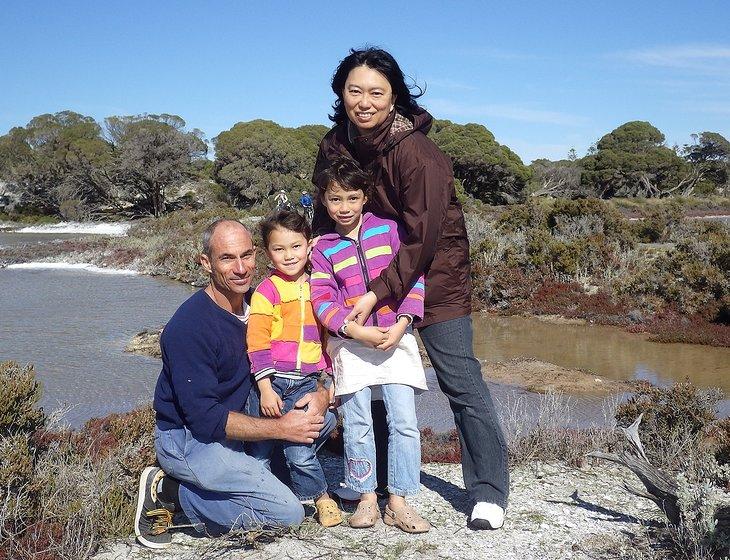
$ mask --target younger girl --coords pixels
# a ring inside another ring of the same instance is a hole
[[[320,331],[313,313],[310,298],[309,276],[306,271],[310,241],[310,229],[306,220],[296,212],[280,211],[260,222],[260,227],[264,246],[274,268],[269,277],[262,281],[251,298],[250,315],[247,332],[247,344],[251,367],[258,389],[251,392],[249,407],[251,414],[278,417],[285,415],[304,395],[317,390],[317,381],[322,371],[328,369],[322,349]],[[342,523],[341,512],[334,501],[329,497],[324,472],[316,456],[316,444],[309,445],[284,442],[283,451],[291,474],[292,490],[301,501],[315,500],[319,523],[327,527]],[[267,462],[270,458],[273,441],[261,441],[248,444],[250,455]]]
[[[431,526],[406,501],[404,497],[417,494],[420,484],[420,435],[415,414],[414,389],[427,390],[425,375],[415,339],[409,327],[414,318],[422,318],[424,305],[424,286],[422,277],[415,283],[402,301],[385,300],[377,307],[363,326],[345,320],[355,302],[368,291],[368,285],[392,260],[400,245],[398,227],[394,221],[380,218],[363,211],[370,179],[351,159],[341,157],[322,173],[326,179],[324,191],[320,193],[323,203],[334,223],[334,232],[322,235],[312,253],[312,303],[320,322],[331,332],[339,336],[329,338],[328,351],[333,363],[336,396],[341,398],[340,410],[343,420],[347,486],[361,494],[360,503],[348,523],[353,527],[372,527],[380,516],[376,494],[376,461],[371,412],[371,400],[374,394],[383,399],[386,408],[389,432],[388,483],[389,498],[384,515],[384,522],[411,533],[427,532]]]

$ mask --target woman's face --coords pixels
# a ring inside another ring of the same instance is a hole
[[[349,73],[343,91],[343,103],[349,119],[356,127],[361,135],[371,131],[386,120],[396,101],[390,84],[383,74],[366,66],[359,66],[352,69]]]

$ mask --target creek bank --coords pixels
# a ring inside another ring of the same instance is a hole
[[[634,386],[632,382],[614,380],[596,374],[590,371],[576,368],[567,368],[547,362],[529,358],[516,358],[511,360],[483,365],[483,375],[492,381],[514,386],[520,387],[530,392],[543,394],[548,392],[561,393],[572,395],[584,395],[603,396],[620,393],[630,392]]]
[[[299,529],[273,539],[257,539],[242,534],[216,539],[202,538],[192,534],[174,533],[172,547],[155,552],[154,557],[161,560],[209,558],[244,559],[295,558],[373,558],[472,559],[497,558],[519,560],[568,559],[609,559],[625,557],[629,549],[636,546],[631,537],[644,532],[644,527],[663,523],[663,515],[653,503],[630,497],[619,488],[624,481],[635,483],[628,471],[605,465],[577,469],[562,465],[537,463],[511,470],[510,501],[505,526],[497,531],[474,531],[465,527],[470,506],[464,488],[460,465],[432,463],[422,465],[421,491],[410,503],[434,525],[429,533],[412,536],[379,522],[373,529],[363,530],[351,529],[346,524],[326,530],[308,517]],[[113,542],[95,556],[94,560],[133,560],[151,558],[151,551],[142,548],[132,538]],[[330,455],[322,459],[331,488],[341,480],[341,459]],[[351,503],[345,506],[349,514],[355,509]]]
[[[162,328],[157,329],[147,329],[134,335],[124,349],[125,352],[161,359],[160,336],[162,332]]]

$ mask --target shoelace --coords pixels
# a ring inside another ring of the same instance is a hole
[[[147,517],[153,518],[153,522],[149,533],[155,536],[165,533],[172,527],[173,513],[164,508],[159,508],[146,512]]]

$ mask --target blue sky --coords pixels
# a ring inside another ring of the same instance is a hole
[[[167,112],[181,115],[191,128],[201,128],[209,139],[238,122],[263,117],[287,126],[315,123],[326,124],[333,97],[329,84],[333,70],[351,47],[372,44],[391,50],[405,72],[428,89],[420,102],[438,118],[481,123],[528,162],[538,157],[563,158],[572,146],[582,155],[590,144],[620,124],[632,120],[648,120],[666,134],[668,145],[689,143],[691,133],[711,130],[730,137],[730,1],[666,1],[498,2],[399,2],[372,0],[368,2],[154,1],[94,2],[5,0],[0,11],[0,134],[27,123],[34,115],[70,109],[99,119],[112,115]]]

